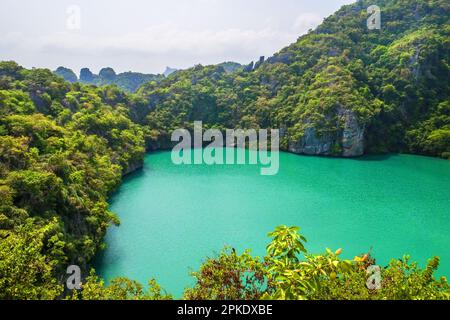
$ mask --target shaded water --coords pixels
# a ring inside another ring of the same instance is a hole
[[[189,272],[197,269],[204,258],[220,251],[225,244],[240,249],[251,248],[254,254],[263,255],[268,241],[266,234],[281,224],[301,226],[301,232],[308,240],[307,248],[313,253],[320,253],[327,247],[334,249],[343,247],[343,257],[350,258],[370,250],[380,264],[385,265],[390,258],[398,258],[407,253],[422,265],[433,255],[441,256],[440,274],[450,276],[450,161],[411,155],[370,156],[359,159],[348,159],[309,157],[280,152],[280,172],[274,176],[261,176],[258,165],[175,166],[171,161],[170,152],[147,154],[144,169],[127,177],[120,189],[111,200],[111,210],[120,216],[121,227],[111,227],[106,238],[108,249],[100,255],[97,270],[107,280],[117,276],[124,276],[146,283],[149,278],[156,278],[161,285],[176,296],[180,296],[184,287],[192,284]]]

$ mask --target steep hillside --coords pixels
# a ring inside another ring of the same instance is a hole
[[[157,85],[149,83],[139,89],[139,94],[150,102],[145,106],[140,106],[135,120],[152,128],[156,147],[167,145],[170,130],[180,126],[189,127],[193,120],[203,120],[206,126],[224,128],[237,127],[252,128],[265,127],[280,128],[283,136],[281,148],[297,153],[351,157],[371,152],[407,152],[450,157],[449,44],[449,28],[450,6],[446,0],[385,0],[376,2],[381,8],[382,21],[381,30],[368,30],[366,23],[368,16],[367,9],[374,1],[361,1],[344,7],[328,18],[316,29],[268,59],[229,75],[221,66],[199,66],[180,72]]]
[[[87,273],[95,255],[103,245],[103,237],[110,223],[118,223],[118,219],[108,209],[108,197],[120,183],[122,176],[142,165],[145,148],[156,149],[170,146],[170,135],[173,129],[192,126],[194,120],[202,120],[206,128],[282,128],[282,149],[298,153],[343,156],[358,156],[365,152],[404,151],[450,158],[449,42],[450,24],[450,4],[445,0],[381,0],[377,3],[382,9],[382,30],[366,29],[367,8],[373,1],[361,1],[341,9],[316,29],[268,59],[242,68],[236,65],[200,66],[177,72],[159,82],[147,82],[134,94],[124,92],[113,85],[96,86],[67,82],[46,69],[25,69],[13,62],[0,62],[0,299],[53,299],[64,297],[63,281],[67,265],[77,264]],[[433,297],[434,291],[423,290],[422,285],[436,287],[448,298],[448,285],[446,281],[436,284],[430,280],[439,260],[435,258],[423,273],[424,282],[400,278],[394,287],[402,288],[396,297],[404,299],[404,283],[418,285],[417,293]],[[107,67],[97,76],[117,84],[119,75]],[[127,294],[134,283],[116,281],[116,291]],[[95,82],[95,75],[85,68],[81,74],[82,81]],[[410,275],[411,268],[400,261],[391,266],[394,271],[404,268]],[[99,297],[88,290],[97,288],[87,285],[83,291],[86,299]],[[75,75],[67,69],[59,69],[71,82]],[[201,296],[203,292],[199,287],[189,293],[193,297]],[[224,284],[216,279],[212,283],[222,289]],[[347,298],[349,293],[344,291],[337,296]],[[285,238],[285,230],[281,229],[280,240]],[[291,230],[294,243],[298,236]],[[362,288],[367,292],[364,279]],[[420,299],[422,295],[411,294]]]
[[[87,272],[90,262],[102,244],[102,240],[108,226],[119,221],[108,209],[107,197],[120,183],[122,175],[141,165],[145,151],[143,130],[129,119],[128,112],[135,98],[111,86],[98,88],[77,83],[71,84],[56,76],[48,70],[38,69],[27,70],[12,62],[0,62],[0,299],[53,299],[62,293],[61,279],[68,264],[77,264]]]
[[[115,84],[120,88],[128,92],[134,92],[143,84],[150,81],[159,81],[163,79],[163,75],[146,74],[134,72],[126,72],[117,74],[112,68],[105,68],[101,69],[98,75],[94,74],[87,68],[81,69],[79,79],[77,76],[72,70],[64,67],[59,67],[53,72],[68,82],[80,82],[86,84],[90,84],[98,86]]]

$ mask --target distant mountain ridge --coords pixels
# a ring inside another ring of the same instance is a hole
[[[60,66],[53,72],[57,75],[60,76],[69,82],[80,82],[86,84],[91,84],[99,86],[115,84],[122,89],[129,92],[135,92],[143,83],[154,81],[158,82],[166,77],[162,74],[147,74],[135,72],[127,72],[116,74],[113,68],[107,67],[101,69],[98,75],[91,72],[89,68],[81,68],[79,77],[75,74],[73,70]]]
[[[72,83],[79,82],[86,84],[91,84],[99,86],[115,84],[120,88],[128,92],[136,92],[139,87],[145,83],[154,81],[159,82],[163,79],[182,70],[169,67],[166,67],[165,71],[161,74],[147,74],[136,72],[132,72],[130,71],[117,74],[113,68],[107,67],[101,69],[98,75],[91,72],[90,68],[82,68],[78,77],[72,69],[60,66],[53,72],[57,75],[61,77],[65,80]],[[242,70],[243,66],[238,63],[229,61],[218,64],[218,66],[223,67],[227,73],[231,73]]]
[[[164,76],[167,77],[172,74],[180,70],[178,69],[172,68],[167,66],[164,72],[163,73]]]

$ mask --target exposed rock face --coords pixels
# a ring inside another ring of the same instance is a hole
[[[226,73],[233,73],[235,72],[243,69],[243,65],[240,64],[235,62],[230,61],[228,62],[224,62],[217,65],[223,67]]]
[[[86,82],[88,83],[94,81],[94,76],[90,69],[86,68],[82,68],[80,71],[80,81],[82,82]]]
[[[243,70],[245,72],[251,72],[254,68],[254,62],[252,61],[249,65],[245,66]]]
[[[339,130],[337,134],[327,134],[318,136],[314,127],[310,127],[306,129],[302,138],[298,141],[291,141],[288,148],[290,152],[301,154],[314,155],[320,155],[331,156],[329,155],[348,157],[355,157],[363,155],[364,151],[364,134],[365,128],[359,125],[357,117],[352,111],[344,109],[338,110],[338,115],[343,124],[343,129]]]
[[[342,132],[342,156],[347,157],[352,157],[359,156],[363,155],[364,151],[364,134],[365,128],[359,125],[358,120],[354,113],[348,110],[344,110],[342,114],[344,122],[344,128]]]
[[[259,68],[264,62],[265,61],[265,57],[263,56],[262,55],[256,63],[255,62],[254,69],[255,69]]]
[[[107,68],[102,68],[99,73],[100,78],[104,79],[107,81],[114,81],[117,75],[115,71],[111,68],[109,67],[105,67]]]
[[[166,68],[163,74],[166,78],[167,77],[173,73],[177,72],[178,70],[179,69],[169,68],[171,67],[166,67]]]
[[[319,137],[316,133],[316,129],[313,127],[311,127],[306,129],[303,137],[298,142],[294,142],[289,144],[289,151],[300,154],[315,155],[331,155],[332,146],[334,145],[335,141],[334,137],[330,136],[323,136]]]
[[[288,53],[279,53],[267,59],[267,63],[273,64],[278,63],[288,64],[288,65],[292,63],[292,54]]]
[[[142,168],[143,168],[143,160],[137,160],[129,163],[127,168],[123,171],[122,176],[124,176],[136,171]]]

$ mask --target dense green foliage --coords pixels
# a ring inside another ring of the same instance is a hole
[[[340,136],[345,123],[343,115],[346,111],[356,115],[359,125],[364,132],[365,152],[407,152],[439,156],[448,158],[450,154],[449,133],[450,124],[449,109],[450,6],[447,0],[382,0],[376,2],[382,9],[382,30],[368,30],[366,26],[367,10],[372,1],[361,1],[343,8],[325,20],[323,24],[265,61],[230,74],[221,66],[197,66],[191,69],[178,72],[158,85],[149,83],[140,88],[139,93],[148,99],[150,106],[147,120],[141,122],[151,126],[163,144],[167,141],[167,134],[174,127],[189,127],[193,120],[202,120],[207,127],[232,128],[236,127],[253,128],[264,127],[281,128],[283,133],[282,148],[289,149],[289,145],[303,137],[307,128],[314,128],[319,136]],[[339,155],[342,149],[339,140],[332,153]]]
[[[71,83],[45,69],[26,70],[13,62],[0,62],[0,299],[48,299],[68,297],[78,299],[170,299],[153,280],[146,291],[137,283],[120,277],[107,286],[93,274],[86,275],[82,292],[70,294],[63,287],[66,266],[75,264],[89,271],[92,259],[103,245],[103,237],[108,226],[119,221],[108,209],[107,198],[121,182],[121,176],[141,166],[145,149],[165,148],[171,145],[170,136],[173,129],[192,126],[193,120],[202,120],[205,127],[226,128],[283,128],[282,148],[286,149],[305,134],[307,128],[314,128],[319,135],[335,135],[343,128],[342,109],[355,113],[360,125],[365,128],[366,152],[404,151],[450,158],[449,41],[449,4],[444,0],[379,0],[383,15],[383,28],[379,31],[368,31],[365,25],[369,1],[361,1],[343,8],[317,28],[264,62],[244,67],[231,63],[179,71],[164,79],[147,82],[134,94],[121,91],[117,85],[130,92],[149,79],[131,74],[116,75],[113,69],[104,68],[98,76],[82,69],[82,83],[75,82],[69,69],[59,69],[58,73]],[[365,285],[369,255],[349,261],[339,259],[339,252],[328,251],[322,255],[308,255],[303,244],[305,240],[294,228],[279,227],[271,235],[273,240],[264,259],[252,257],[248,251],[240,255],[231,249],[223,251],[218,257],[208,259],[194,275],[197,281],[194,287],[186,290],[185,297],[195,299],[258,299],[262,298],[311,299],[426,299],[449,298],[449,289],[445,280],[436,281],[432,275],[439,263],[438,258],[432,259],[423,271],[406,259],[394,260],[382,272],[383,288],[372,293]],[[339,154],[342,146],[336,144],[334,153]]]
[[[143,286],[138,282],[124,278],[114,278],[109,285],[106,287],[104,281],[96,276],[93,269],[91,273],[85,280],[85,283],[82,284],[82,290],[73,290],[72,295],[68,296],[67,299],[78,300],[171,300],[172,296],[164,291],[153,279],[149,281],[147,290],[144,290]]]
[[[435,257],[430,259],[425,269],[420,269],[416,263],[410,263],[409,256],[399,260],[392,260],[388,266],[381,269],[380,289],[368,289],[367,284],[370,275],[367,271],[368,267],[377,263],[369,254],[357,256],[352,260],[344,260],[339,257],[343,249],[339,249],[334,252],[328,249],[324,254],[315,255],[307,253],[304,244],[307,240],[298,233],[298,227],[279,226],[269,235],[273,239],[267,247],[267,255],[262,259],[250,255],[248,251],[240,255],[233,250],[226,249],[217,257],[209,259],[200,267],[200,271],[193,274],[196,279],[196,283],[194,287],[185,291],[185,298],[192,299],[293,299],[324,300],[337,299],[341,300],[374,299],[408,300],[415,299],[450,299],[450,287],[445,277],[437,280],[432,276],[439,264],[439,258]]]
[[[280,226],[268,235],[273,239],[267,247],[267,254],[263,259],[251,256],[250,251],[239,254],[234,249],[226,248],[217,256],[206,260],[197,272],[192,274],[196,281],[193,287],[186,289],[183,298],[191,300],[253,300],[257,299],[310,300],[397,300],[450,299],[450,286],[444,276],[436,280],[433,275],[439,265],[439,257],[431,258],[424,269],[419,268],[417,263],[411,263],[408,256],[392,260],[388,266],[380,269],[379,288],[369,288],[367,283],[372,281],[369,267],[376,264],[375,259],[368,254],[357,256],[352,260],[344,260],[339,257],[343,250],[339,249],[334,252],[328,248],[324,254],[309,254],[304,245],[306,239],[298,233],[299,228],[295,227]],[[136,299],[140,300],[172,299],[153,279],[149,283],[149,288],[146,293],[138,282],[122,278],[114,279],[108,287],[92,273],[86,280],[79,292],[73,292],[71,299]]]

